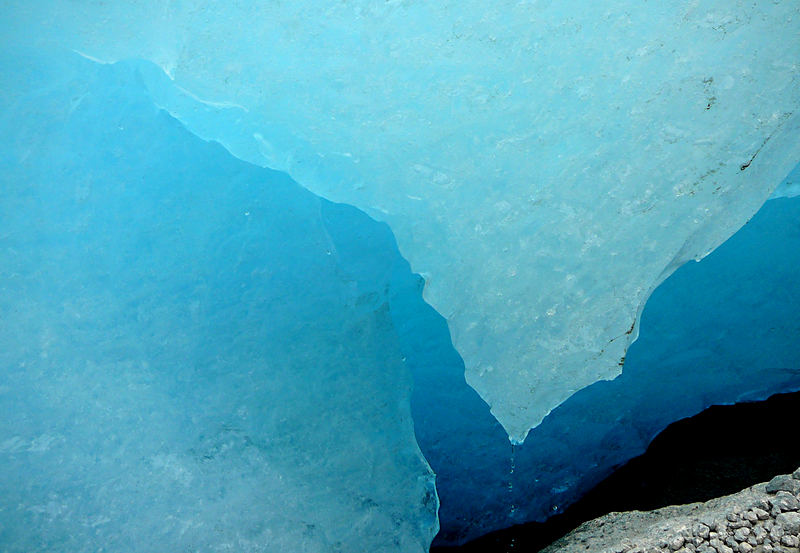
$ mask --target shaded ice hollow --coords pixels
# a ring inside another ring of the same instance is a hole
[[[799,107],[800,9],[793,2],[701,0],[648,3],[625,2],[467,1],[421,4],[406,2],[237,3],[200,1],[187,5],[149,0],[130,5],[114,3],[83,5],[58,1],[11,5],[7,41],[33,36],[105,61],[137,57],[157,62],[188,96],[205,100],[194,109],[162,104],[198,135],[219,140],[237,157],[288,172],[307,188],[332,200],[350,203],[391,225],[402,253],[426,280],[425,299],[447,318],[453,342],[465,361],[467,381],[482,395],[513,441],[522,441],[547,413],[577,390],[620,373],[627,347],[636,336],[638,316],[651,291],[681,263],[706,255],[751,217],[800,157]],[[174,93],[156,89],[154,97],[164,99]]]

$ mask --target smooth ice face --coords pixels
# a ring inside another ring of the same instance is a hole
[[[105,66],[54,51],[2,50],[0,57],[0,167],[0,513],[0,550],[11,553],[37,551],[158,551],[345,552],[366,551],[424,553],[436,532],[437,501],[431,471],[416,446],[408,403],[411,381],[402,363],[382,281],[370,278],[355,261],[372,245],[349,239],[349,257],[339,256],[337,237],[327,226],[345,227],[348,214],[333,217],[330,205],[302,188],[285,175],[236,160],[219,145],[201,141],[151,102],[134,67],[124,64]]]
[[[50,41],[105,61],[136,56],[157,62],[187,94],[206,100],[199,110],[169,110],[200,135],[219,140],[238,157],[290,172],[301,184],[331,199],[350,203],[391,224],[402,253],[426,279],[425,298],[447,318],[454,344],[465,360],[468,381],[486,400],[511,437],[519,441],[554,407],[584,385],[619,374],[628,345],[636,337],[638,315],[652,289],[685,260],[705,256],[751,216],[800,157],[800,65],[800,10],[794,2],[705,0],[654,2],[445,1],[436,3],[339,1],[266,3],[198,1],[188,5],[151,0],[130,4],[20,3],[9,8],[4,39]],[[209,125],[210,111],[228,123]]]
[[[800,163],[797,164],[791,172],[774,191],[772,198],[788,197],[792,197],[800,195]]]

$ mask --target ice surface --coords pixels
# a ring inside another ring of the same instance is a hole
[[[132,65],[101,65],[57,50],[19,51],[5,45],[0,56],[0,167],[0,547],[4,552],[83,551],[424,552],[435,534],[437,501],[431,472],[416,446],[408,402],[410,383],[393,330],[385,291],[351,257],[339,255],[337,239],[327,226],[346,227],[350,214],[302,189],[286,175],[238,161],[218,145],[200,140],[152,103]],[[347,250],[367,256],[370,244],[349,236]]]
[[[787,197],[792,197],[800,195],[800,162],[776,189],[773,194],[772,198]]]
[[[672,421],[697,413],[708,405],[766,398],[773,393],[800,389],[799,290],[796,284],[800,275],[800,199],[768,201],[748,224],[703,260],[683,266],[654,292],[643,313],[640,338],[630,349],[623,374],[613,381],[597,383],[577,393],[552,412],[512,454],[503,429],[491,415],[487,406],[463,379],[464,364],[450,342],[446,321],[421,300],[421,279],[410,274],[405,263],[397,259],[390,231],[363,217],[336,217],[351,224],[328,224],[341,258],[359,266],[358,275],[375,282],[390,274],[390,311],[406,361],[414,377],[412,409],[418,443],[437,475],[441,531],[434,543],[453,544],[525,520],[542,520],[568,506],[621,463],[642,452],[654,435]],[[356,236],[373,247],[368,251],[346,245],[357,243]],[[330,205],[333,211],[356,211],[344,205]]]
[[[596,383],[575,394],[556,409],[512,452],[502,430],[476,395],[461,379],[463,365],[450,346],[443,319],[418,307],[412,294],[395,294],[390,307],[416,383],[412,405],[419,444],[437,475],[442,530],[435,543],[452,544],[526,520],[543,520],[574,502],[618,465],[643,452],[653,437],[672,421],[696,414],[709,405],[763,399],[774,393],[800,389],[800,205],[800,197],[769,200],[749,223],[702,261],[684,265],[655,290],[643,312],[640,337],[630,348],[623,373],[613,381]],[[398,324],[398,314],[407,322]],[[402,287],[398,276],[394,287]]]
[[[665,2],[501,1],[458,0],[433,3],[342,1],[257,3],[204,0],[189,2],[83,3],[53,0],[13,3],[7,8],[5,40],[33,39],[69,47],[102,61],[138,57],[158,63],[189,96],[204,99],[203,109],[176,114],[199,135],[218,139],[238,157],[287,171],[304,186],[328,198],[349,203],[390,224],[403,254],[426,279],[425,298],[447,319],[454,344],[465,360],[468,381],[486,400],[511,437],[519,441],[554,407],[587,384],[618,375],[626,349],[637,334],[637,317],[652,289],[682,262],[705,255],[748,220],[800,157],[800,65],[800,9],[794,1],[669,0]],[[228,124],[208,124],[207,109],[218,111]]]

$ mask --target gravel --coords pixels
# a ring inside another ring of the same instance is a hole
[[[702,503],[668,507],[648,512],[611,513],[593,521],[585,523],[571,533],[547,547],[540,553],[800,553],[800,467],[791,474],[777,476],[767,483],[757,485],[732,495]]]

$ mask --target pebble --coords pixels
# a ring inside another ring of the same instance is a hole
[[[783,511],[794,511],[800,509],[800,501],[791,493],[784,491],[779,491],[773,501],[773,508],[779,508]],[[796,482],[800,484],[800,480]]]
[[[755,507],[752,512],[757,516],[758,520],[766,520],[770,517],[768,511],[758,507]]]
[[[776,493],[780,491],[784,491],[789,492],[794,495],[800,494],[800,479],[797,479],[789,475],[778,475],[769,482],[766,487],[766,491],[769,493]]]
[[[775,524],[771,530],[769,535],[771,540],[774,542],[779,542],[781,537],[785,534],[784,529],[781,524]]]
[[[800,534],[800,513],[794,512],[781,513],[776,518],[776,528],[781,527],[785,530],[785,533],[796,535]]]
[[[753,503],[753,510],[760,509],[766,512],[771,508],[771,502],[766,498],[761,498]]]

